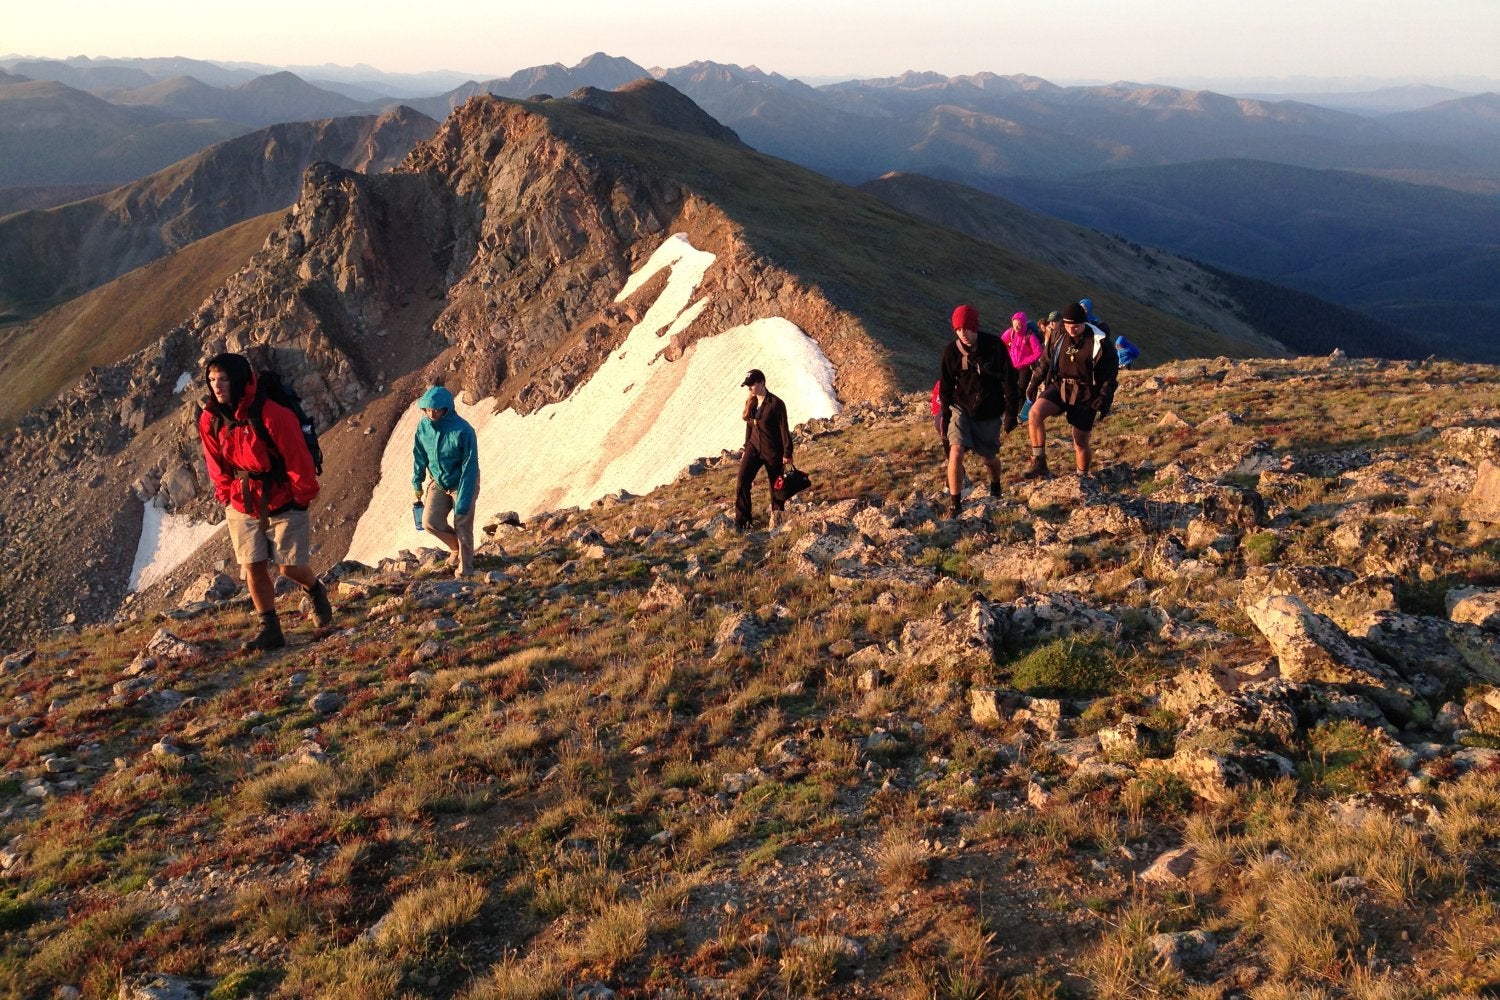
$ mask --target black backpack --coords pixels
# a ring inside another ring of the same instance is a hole
[[[257,372],[257,392],[248,409],[248,421],[254,432],[266,447],[272,464],[271,471],[261,478],[280,481],[287,480],[286,464],[270,435],[262,416],[265,403],[268,399],[288,408],[295,415],[312,458],[316,473],[321,475],[323,471],[323,457],[315,425],[304,409],[299,396],[283,383],[278,373],[268,369]],[[223,416],[216,413],[213,426],[216,433],[227,421]]]

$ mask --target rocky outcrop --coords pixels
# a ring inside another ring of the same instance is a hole
[[[14,215],[0,221],[0,260],[27,261],[26,267],[0,267],[0,313],[22,308],[35,312],[39,303],[51,304],[77,296],[190,243],[255,216],[283,210],[297,200],[306,167],[321,161],[372,174],[391,169],[419,142],[431,136],[438,123],[406,107],[378,115],[278,124],[213,146],[162,171],[104,194],[46,211]]]

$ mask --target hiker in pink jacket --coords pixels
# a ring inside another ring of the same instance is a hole
[[[1016,368],[1021,385],[1027,385],[1033,371],[1033,367],[1041,358],[1043,351],[1042,341],[1034,326],[1028,323],[1026,312],[1016,312],[1011,319],[1011,325],[1002,335],[1002,340],[1006,345],[1012,365]]]

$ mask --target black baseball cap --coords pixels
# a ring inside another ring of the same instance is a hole
[[[747,372],[741,386],[750,386],[759,383],[764,383],[766,380],[764,373],[758,369],[752,369]]]

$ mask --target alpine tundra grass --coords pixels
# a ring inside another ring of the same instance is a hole
[[[776,531],[731,531],[732,460],[643,496],[496,528],[479,553],[484,579],[449,597],[420,559],[338,570],[335,630],[271,656],[240,657],[233,644],[251,615],[235,602],[50,636],[7,661],[0,680],[9,738],[0,790],[0,992],[42,998],[67,985],[101,997],[152,974],[202,981],[218,997],[644,997],[1202,998],[1487,996],[1499,989],[1500,765],[1495,622],[1458,604],[1500,588],[1500,547],[1492,526],[1469,516],[1479,463],[1500,457],[1495,371],[1444,364],[1194,361],[1127,373],[1117,415],[1099,427],[1097,477],[1018,481],[1024,448],[1007,438],[1003,497],[974,493],[951,520],[924,395],[804,426],[798,453],[817,485]],[[1323,632],[1322,661],[1257,624],[1270,596],[1300,601]],[[202,663],[163,663],[128,685],[131,661],[163,627],[200,650]],[[583,559],[576,541],[602,536],[608,557]],[[1190,432],[1160,430],[1168,409]]]

